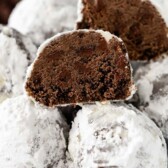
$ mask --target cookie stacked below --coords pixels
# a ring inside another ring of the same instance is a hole
[[[0,107],[1,118],[0,119],[0,130],[1,134],[0,145],[0,167],[13,168],[21,168],[25,167],[27,168],[31,167],[38,168],[49,168],[47,167],[56,168],[66,168],[66,160],[65,156],[66,152],[66,141],[67,133],[69,128],[64,119],[59,112],[55,109],[51,109],[43,108],[29,100],[26,96],[20,96],[18,97],[9,99],[2,103]]]
[[[76,117],[70,132],[69,144],[69,148],[70,156],[72,159],[72,167],[77,168],[92,168],[103,167],[134,168],[138,167],[147,168],[156,168],[167,167],[167,160],[165,144],[163,137],[160,131],[156,126],[149,118],[139,111],[132,107],[120,104],[107,104],[105,105],[99,104],[95,105],[84,105],[81,111],[79,111]]]

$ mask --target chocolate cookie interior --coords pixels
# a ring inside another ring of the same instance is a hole
[[[84,6],[83,10],[81,11],[83,16],[82,20],[77,24],[77,29],[89,28],[98,29],[102,29],[110,32],[122,38],[126,45],[128,50],[130,59],[133,60],[149,60],[158,57],[162,53],[168,51],[168,45],[167,30],[166,25],[163,19],[155,7],[151,3],[150,1],[134,0],[81,0]]]
[[[27,80],[26,85],[26,90],[29,96],[33,97],[37,101],[47,106],[53,106],[63,104],[72,104],[84,102],[92,102],[97,101],[114,100],[125,99],[131,94],[130,88],[132,85],[131,72],[128,60],[126,57],[127,53],[126,49],[122,41],[114,36],[107,42],[105,38],[101,34],[96,31],[84,31],[76,31],[69,33],[64,34],[54,38],[43,48],[33,66],[30,76]]]

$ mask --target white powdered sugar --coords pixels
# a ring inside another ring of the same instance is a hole
[[[83,4],[82,0],[78,0],[77,9],[77,22],[81,22],[83,18],[83,13],[82,13],[84,8],[84,4]]]
[[[71,162],[73,168],[92,168],[103,167],[126,168],[167,168],[167,160],[166,145],[163,136],[161,132],[151,120],[142,113],[133,108],[134,107],[118,104],[119,105],[109,104],[104,105],[99,104],[95,105],[86,105],[78,112],[70,132],[69,145],[69,150]]]
[[[151,2],[156,8],[164,20],[168,28],[168,0],[150,0]]]
[[[30,36],[37,45],[40,45],[43,41],[52,36],[60,32],[64,32],[65,31],[74,29],[76,20],[77,18],[77,0],[26,0],[22,0],[16,7],[12,13],[9,19],[9,26],[10,26],[18,30],[22,33]]]
[[[0,167],[3,168],[66,168],[66,164],[65,157],[66,146],[65,135],[68,130],[68,127],[64,119],[60,114],[57,109],[47,109],[43,108],[36,104],[32,102],[25,96],[21,96],[9,99],[3,102],[0,106],[0,132],[1,136],[0,141]]]
[[[114,35],[107,31],[100,30],[96,30],[96,32],[101,34],[105,39],[108,43],[112,38],[116,38],[118,41],[123,42],[122,39]]]
[[[0,103],[5,99],[8,97],[11,97],[19,95],[23,93],[23,84],[25,79],[27,67],[31,64],[35,57],[36,50],[37,50],[35,46],[29,38],[21,35],[21,34],[16,31],[12,29],[7,27],[3,27],[0,31]]]
[[[144,110],[144,114],[145,113],[152,119],[156,122],[156,123],[161,129],[166,139],[167,137],[168,139],[168,69],[167,71],[168,63],[168,58],[166,58],[167,55],[165,53],[165,58],[164,59],[157,62],[152,62],[149,64],[145,66],[139,68],[139,69],[135,74],[135,79],[138,90],[137,92],[139,99],[138,105],[140,109]]]

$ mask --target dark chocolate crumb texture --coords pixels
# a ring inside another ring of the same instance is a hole
[[[37,56],[37,58],[28,71],[27,79],[25,87],[28,95],[40,103],[47,106],[57,106],[67,104],[76,104],[86,102],[90,102],[112,100],[122,100],[126,99],[132,95],[133,82],[132,80],[131,71],[126,48],[121,39],[118,38],[110,33],[99,30],[96,31],[92,30],[79,30],[60,34],[46,41],[39,49]]]
[[[100,29],[111,32],[111,33],[116,35],[122,38],[128,50],[130,59],[133,60],[148,60],[157,58],[162,53],[168,51],[168,39],[167,35],[168,31],[166,24],[166,22],[157,9],[149,0],[81,0],[81,5],[79,15],[79,21],[77,24],[77,29],[89,28],[96,29]]]

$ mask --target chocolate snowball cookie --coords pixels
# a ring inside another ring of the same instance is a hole
[[[9,97],[13,97],[22,94],[24,90],[24,86],[23,86],[26,74],[27,67],[32,63],[36,55],[36,48],[32,41],[28,37],[24,36],[15,30],[8,27],[5,27],[0,25],[0,103],[4,100]]]
[[[3,24],[7,24],[8,18],[11,12],[15,6],[20,0],[0,0],[0,23]]]
[[[79,31],[73,31],[57,35],[45,42],[38,50],[37,58],[28,70],[27,81],[25,87],[28,95],[38,102],[47,106],[51,106],[67,104],[74,104],[86,102],[113,100],[122,100],[127,99],[135,92],[131,74],[131,69],[129,64],[127,51],[122,40],[111,34],[100,30],[96,31],[81,30]]]
[[[135,79],[137,87],[137,93],[135,101],[136,106],[140,109],[146,114],[153,120],[154,120],[158,127],[161,128],[165,138],[168,139],[168,68],[168,58],[166,58],[161,60],[157,62],[152,62],[149,64],[141,68],[139,68],[135,74]],[[165,54],[165,58],[168,56],[168,54]]]
[[[125,43],[128,50],[129,54],[131,60],[148,60],[159,57],[160,54],[168,51],[168,13],[167,15],[168,7],[168,1],[166,0],[106,0],[79,0],[79,12],[78,18],[77,29],[89,28],[96,29],[102,29],[118,36],[122,38]]]
[[[98,104],[96,105],[86,105],[78,112],[70,132],[69,141],[69,151],[70,157],[72,161],[71,163],[73,168],[167,168],[167,154],[165,141],[161,132],[154,122],[144,115],[144,114],[130,106],[119,104],[108,104],[104,105]]]
[[[66,168],[66,161],[65,157],[66,149],[66,142],[65,138],[68,131],[68,127],[64,119],[58,111],[57,109],[51,109],[43,108],[36,104],[35,104],[25,96],[21,96],[9,99],[0,104],[0,136],[1,134],[0,143],[0,167],[3,168]]]
[[[77,17],[77,0],[22,0],[16,7],[11,14],[9,20],[9,26],[14,28],[24,34],[30,36],[35,44],[39,46],[42,43],[47,39],[60,32],[63,32],[69,30],[73,30],[75,26],[75,24]]]

